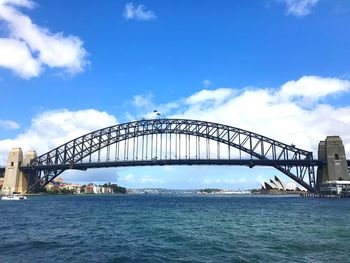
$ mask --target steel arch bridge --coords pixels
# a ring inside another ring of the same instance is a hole
[[[321,163],[313,158],[312,152],[300,149],[293,145],[289,145],[249,131],[221,124],[197,120],[177,119],[151,119],[124,123],[97,130],[81,136],[31,160],[30,165],[20,167],[28,176],[28,183],[27,192],[32,192],[46,185],[66,170],[70,169],[85,170],[90,168],[134,166],[171,165],[245,165],[251,168],[257,165],[274,167],[313,193],[315,185],[315,176],[314,167]]]

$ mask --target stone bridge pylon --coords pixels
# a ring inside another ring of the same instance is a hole
[[[320,185],[321,183],[333,181],[350,181],[350,179],[347,160],[344,146],[340,137],[338,136],[328,136],[325,141],[320,141],[318,149],[318,160],[324,164],[318,166],[317,175],[317,185]]]
[[[21,148],[13,148],[9,153],[6,165],[5,172],[4,180],[3,182],[2,193],[6,195],[15,192],[25,193],[27,189],[28,181],[27,183],[28,178],[22,170],[20,170],[20,166],[24,165],[25,166],[30,165],[30,160],[37,157],[36,151],[27,151],[23,158],[23,153]]]

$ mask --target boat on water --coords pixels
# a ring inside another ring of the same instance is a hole
[[[25,200],[28,198],[20,193],[16,193],[14,192],[13,194],[9,194],[9,195],[2,196],[2,200]]]

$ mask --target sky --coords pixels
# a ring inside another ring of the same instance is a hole
[[[217,122],[252,131],[313,152],[316,158],[318,142],[330,135],[340,135],[345,145],[348,158],[350,160],[350,2],[345,0],[265,0],[247,1],[171,0],[167,1],[75,0],[0,0],[0,167],[5,165],[8,152],[12,147],[20,147],[25,151],[33,148],[40,154],[88,132],[115,124],[146,118],[155,118],[153,110],[157,109],[164,118],[186,118]],[[286,183],[291,180],[270,168],[220,167],[156,167],[96,169],[85,172],[67,171],[62,175],[68,182],[93,183],[113,182],[129,188],[159,187],[188,189],[210,187],[233,189],[258,188],[261,182],[278,174]]]

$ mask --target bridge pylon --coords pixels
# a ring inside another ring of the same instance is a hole
[[[9,153],[5,170],[5,174],[4,179],[2,191],[3,194],[10,194],[16,192],[25,193],[27,189],[29,176],[25,172],[20,169],[21,166],[26,166],[30,164],[30,160],[37,156],[35,151],[27,151],[23,158],[23,153],[21,148],[12,148]]]
[[[325,162],[318,167],[317,174],[317,186],[325,182],[334,181],[350,181],[350,179],[345,151],[344,146],[340,137],[338,136],[327,136],[326,140],[319,143],[318,150],[318,160]]]

